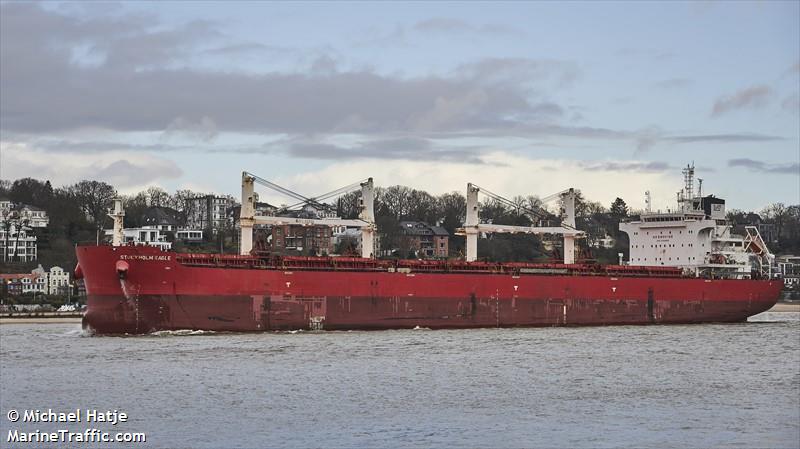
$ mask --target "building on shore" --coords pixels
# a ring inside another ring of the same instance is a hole
[[[271,227],[270,231],[271,247],[273,251],[284,254],[296,253],[304,255],[328,255],[334,252],[334,240],[331,227],[320,225],[305,226],[299,225],[276,225]]]
[[[28,293],[54,295],[70,295],[72,286],[71,274],[60,267],[54,266],[47,271],[40,265],[29,273],[0,273],[0,280],[4,285],[4,289],[9,295],[14,296]]]
[[[189,229],[210,230],[214,235],[221,229],[232,228],[234,224],[233,217],[234,217],[233,210],[237,205],[234,199],[229,196],[223,196],[208,195],[191,199],[187,201],[187,220],[186,227]]]
[[[33,234],[29,228],[19,227],[8,222],[2,222],[0,225],[0,250],[3,262],[29,262],[37,260],[38,252],[37,237]]]
[[[38,259],[38,246],[35,231],[47,227],[49,223],[49,218],[44,210],[34,206],[18,203],[16,204],[5,198],[0,198],[0,261],[5,262],[30,262]]]
[[[414,250],[417,257],[430,258],[446,258],[449,253],[449,233],[443,227],[430,225],[424,222],[418,221],[401,221],[400,226],[403,237],[408,243],[409,249]]]

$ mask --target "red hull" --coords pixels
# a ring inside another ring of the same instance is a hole
[[[457,270],[435,272],[430,269],[446,266],[407,262],[416,268],[396,270],[387,263],[353,259],[310,259],[283,265],[261,265],[256,258],[245,256],[223,257],[178,255],[147,247],[77,247],[77,254],[89,300],[83,323],[100,333],[145,333],[160,330],[194,329],[220,331],[257,331],[307,329],[344,330],[349,329],[450,328],[720,322],[739,322],[774,306],[783,284],[774,280],[714,280],[679,277],[674,270],[655,268],[648,274],[620,267],[590,271],[582,266],[461,264]],[[353,262],[348,266],[332,266],[339,260]]]

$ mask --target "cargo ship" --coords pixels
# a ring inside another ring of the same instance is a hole
[[[115,202],[113,244],[76,247],[78,262],[75,276],[84,280],[88,303],[83,326],[101,334],[137,334],[182,329],[242,332],[297,330],[364,330],[429,328],[433,329],[464,328],[739,322],[774,306],[784,283],[746,261],[769,264],[768,251],[760,237],[742,238],[725,233],[729,226],[719,219],[719,201],[688,194],[681,212],[645,213],[639,220],[621,224],[621,229],[631,235],[631,261],[623,266],[576,263],[571,248],[582,233],[574,228],[573,190],[561,192],[567,218],[558,226],[513,227],[478,223],[477,185],[468,185],[466,222],[462,230],[467,240],[467,260],[379,260],[371,256],[373,248],[372,181],[362,183],[362,212],[357,220],[335,222],[360,226],[362,257],[304,257],[257,253],[252,247],[252,225],[260,223],[311,223],[315,220],[285,217],[259,217],[254,213],[253,175],[245,173],[242,178],[241,255],[175,253],[151,246],[125,244],[122,235],[123,210],[120,201]],[[521,232],[564,235],[564,260],[557,263],[494,263],[476,260],[476,239],[485,232]]]

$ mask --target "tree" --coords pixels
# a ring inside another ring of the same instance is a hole
[[[784,224],[789,216],[788,210],[783,203],[772,203],[765,208],[762,212],[763,216],[775,224],[776,233],[779,238],[782,234]]]
[[[353,191],[340,196],[336,201],[335,207],[337,216],[348,219],[353,219],[357,218],[360,212],[360,206],[361,192]]]
[[[466,199],[464,195],[458,192],[441,194],[437,199],[437,214],[442,220],[442,226],[452,235],[458,227],[463,226],[465,220],[466,208]]]
[[[16,238],[15,243],[14,252],[12,256],[12,262],[16,260],[19,248],[19,239],[23,231],[27,231],[31,228],[28,227],[30,223],[29,219],[25,217],[18,217],[16,224]],[[27,257],[27,247],[26,249],[26,259]]]
[[[53,189],[49,181],[42,182],[32,178],[24,178],[14,181],[9,190],[9,198],[12,202],[33,205],[39,207],[45,207],[51,201],[53,194]]]
[[[11,181],[7,180],[4,180],[0,179],[0,198],[8,196],[12,185]]]
[[[611,216],[615,218],[618,221],[628,216],[628,208],[624,200],[618,197],[612,203],[610,208],[610,212]]]
[[[152,186],[147,188],[146,192],[148,200],[148,205],[152,207],[164,207],[169,205],[170,199],[170,195],[163,189],[156,186]]]
[[[97,240],[99,241],[100,230],[103,229],[107,216],[107,212],[111,207],[113,200],[116,195],[115,189],[110,185],[104,182],[96,181],[83,180],[69,187],[68,190],[86,216],[95,227]]]
[[[376,189],[376,209],[380,215],[391,215],[398,221],[408,218],[410,211],[411,194],[412,190],[405,186],[396,185],[386,188],[380,188]]]

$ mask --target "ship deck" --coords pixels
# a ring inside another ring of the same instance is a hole
[[[484,261],[469,262],[454,260],[381,260],[345,257],[316,257],[231,255],[180,253],[175,255],[176,261],[184,266],[235,269],[262,269],[304,271],[332,271],[445,273],[525,275],[605,276],[610,277],[652,277],[675,278],[684,277],[681,268],[667,267],[603,265],[595,264],[527,263],[512,262],[508,263],[482,262]]]

